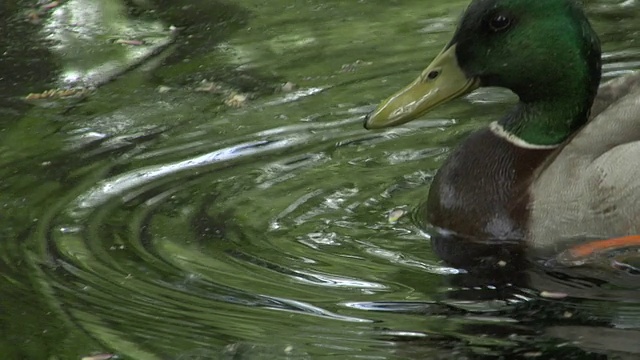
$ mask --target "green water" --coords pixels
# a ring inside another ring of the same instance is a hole
[[[116,354],[122,359],[466,359],[526,356],[530,358],[629,359],[640,357],[640,330],[640,296],[626,278],[614,284],[571,281],[538,271],[528,274],[526,283],[473,278],[443,264],[429,247],[429,234],[418,229],[407,216],[390,222],[389,212],[413,210],[426,195],[430,180],[453,145],[506,110],[514,99],[502,90],[486,89],[448,105],[409,125],[379,133],[362,129],[362,116],[381,100],[414,78],[447,41],[467,0],[329,1],[132,1],[129,8],[116,0],[68,1],[66,5],[99,13],[111,29],[132,28],[166,39],[170,24],[181,29],[171,45],[163,52],[100,86],[85,99],[25,103],[22,96],[60,86],[69,69],[91,70],[111,57],[127,64],[127,52],[61,51],[48,26],[64,17],[52,10],[36,25],[23,21],[29,1],[0,4],[3,34],[0,43],[8,50],[2,59],[0,157],[0,352],[4,359],[76,359],[96,353]],[[640,68],[640,2],[597,0],[587,2],[588,13],[603,41],[606,78]],[[565,299],[544,298],[539,291],[559,289],[572,295]],[[239,108],[224,103],[238,93],[248,98]],[[219,87],[217,91],[196,91],[204,82]],[[109,43],[99,33],[94,46]],[[287,81],[296,85],[295,89],[280,89]]]

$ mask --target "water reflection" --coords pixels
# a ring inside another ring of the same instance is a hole
[[[509,106],[512,98],[504,92],[483,91],[409,126],[373,134],[361,129],[361,117],[377,102],[416,74],[430,55],[439,52],[467,1],[438,2],[426,9],[422,0],[387,3],[325,1],[312,6],[284,1],[272,2],[239,1],[237,7],[215,2],[148,2],[165,24],[193,15],[175,26],[190,25],[165,63],[143,76],[133,73],[106,84],[88,98],[68,109],[18,106],[20,122],[8,122],[3,130],[0,204],[6,209],[0,244],[0,305],[5,311],[0,320],[9,337],[0,340],[0,349],[7,358],[76,358],[96,352],[115,353],[126,359],[274,359],[357,358],[361,359],[534,357],[591,358],[637,356],[639,352],[632,340],[637,336],[640,312],[633,276],[606,279],[599,271],[545,267],[505,247],[480,249],[439,242],[434,232],[422,233],[407,215],[389,218],[394,211],[410,212],[425,195],[433,175],[453,145]],[[639,7],[601,1],[588,5],[605,40],[608,77],[639,67],[640,52],[629,39],[640,30],[634,16]],[[235,91],[257,94],[240,108],[228,108],[216,94],[191,91],[205,78]],[[465,252],[484,251],[487,268],[468,269]],[[286,81],[296,82],[300,89],[287,93],[272,91]],[[160,94],[158,85],[173,88]]]

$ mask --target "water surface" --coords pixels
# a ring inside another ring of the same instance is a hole
[[[122,359],[439,359],[518,358],[632,359],[640,357],[640,307],[636,278],[622,275],[605,282],[596,270],[577,276],[536,269],[511,277],[492,273],[474,277],[442,263],[430,248],[429,236],[404,215],[396,221],[393,215],[412,211],[426,195],[430,181],[451,148],[472,131],[490,123],[515,101],[507,92],[489,88],[452,103],[407,126],[373,133],[362,129],[362,116],[381,100],[411,80],[447,42],[467,1],[255,1],[135,2],[131,9],[116,1],[68,1],[80,7],[99,4],[95,13],[123,18],[121,28],[134,29],[158,40],[166,53],[141,58],[146,68],[125,50],[117,59],[132,66],[114,81],[100,80],[95,91],[83,99],[23,102],[24,95],[66,85],[71,68],[83,75],[108,60],[91,47],[75,57],[57,47],[64,39],[50,37],[61,17],[50,11],[37,25],[22,21],[27,1],[8,4],[2,19],[12,25],[2,41],[15,57],[3,57],[2,104],[0,203],[3,209],[0,248],[0,352],[8,359],[75,359],[98,353],[116,354]],[[636,1],[587,1],[588,13],[603,41],[606,79],[640,68],[640,4]],[[96,44],[113,44],[113,36],[96,30]],[[169,33],[170,24],[180,29],[174,40]]]

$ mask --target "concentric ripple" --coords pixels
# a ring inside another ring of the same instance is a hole
[[[333,31],[310,28],[271,37],[248,30],[245,38],[219,46],[260,71],[282,71],[303,85],[296,91],[258,97],[239,109],[212,109],[185,95],[150,96],[139,103],[94,115],[83,108],[64,118],[66,134],[56,130],[29,164],[38,164],[47,177],[21,182],[8,176],[3,186],[34,203],[48,205],[27,212],[34,220],[20,232],[25,243],[1,242],[3,278],[28,268],[33,288],[67,329],[83,332],[107,351],[128,359],[366,359],[449,358],[534,355],[548,350],[554,355],[580,359],[590,356],[640,354],[637,343],[622,340],[637,337],[640,327],[640,308],[633,278],[623,277],[605,283],[599,273],[563,273],[535,267],[505,279],[493,273],[478,275],[444,265],[430,249],[428,229],[419,229],[411,219],[412,212],[425,196],[431,179],[450,150],[462,138],[502,113],[514,99],[503,92],[485,89],[404,127],[374,133],[362,129],[362,118],[373,105],[420,70],[413,46],[372,50],[361,44],[363,60],[353,58],[355,39],[342,39]],[[605,77],[611,77],[640,67],[640,53],[608,20],[612,13],[625,12],[626,6],[600,1],[606,7],[592,6],[607,39],[622,39],[622,45],[607,42]],[[437,26],[408,14],[406,21],[427,26],[410,33],[416,42],[427,34],[444,37],[424,47],[435,54],[455,22],[455,16],[437,13]],[[310,59],[323,52],[332,70],[318,70]],[[385,28],[366,18],[354,33],[369,34],[371,24]],[[625,31],[640,31],[635,19],[623,21]],[[30,173],[29,165],[16,162],[12,165],[22,173]],[[381,50],[390,56],[367,65]],[[19,196],[8,207],[19,210]],[[96,93],[107,102],[114,94]]]
[[[102,171],[106,178],[78,187],[73,196],[66,197],[38,227],[41,252],[32,254],[35,259],[49,259],[39,265],[43,289],[69,318],[111,348],[126,349],[125,355],[142,354],[150,358],[176,357],[195,349],[217,352],[233,344],[251,343],[278,344],[272,350],[300,352],[309,355],[327,345],[327,335],[345,353],[380,344],[374,340],[378,319],[346,305],[346,300],[387,299],[411,299],[417,291],[400,281],[389,281],[389,275],[404,271],[424,279],[424,269],[435,274],[451,272],[428,256],[425,240],[410,223],[391,224],[385,213],[411,203],[397,200],[419,196],[433,172],[412,169],[416,164],[443,154],[443,149],[390,149],[373,157],[372,150],[411,134],[418,128],[378,133],[365,132],[360,123],[368,107],[337,112],[322,121],[270,128],[238,137],[212,141],[214,126],[175,136],[196,146],[189,148],[183,143],[169,145],[179,151],[172,151],[161,141]],[[421,133],[441,132],[451,121],[419,122]],[[343,332],[370,333],[358,346]],[[383,165],[395,173],[393,182],[379,170]],[[317,345],[302,349],[287,345],[318,341]],[[263,111],[282,111],[277,104],[266,104]],[[168,139],[183,128],[162,133]],[[168,160],[177,152],[183,153],[179,160]]]

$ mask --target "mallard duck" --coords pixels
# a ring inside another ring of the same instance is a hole
[[[518,95],[519,101],[511,111],[485,128],[473,133],[454,150],[439,170],[431,185],[424,213],[427,221],[440,231],[458,234],[463,238],[520,241],[541,255],[564,254],[560,258],[571,261],[603,251],[640,246],[640,206],[640,74],[634,73],[599,86],[601,78],[601,52],[599,40],[580,5],[571,0],[473,0],[464,13],[452,39],[415,81],[385,101],[365,119],[365,129],[376,129],[403,124],[424,114],[436,106],[469,93],[479,87],[504,87]]]

